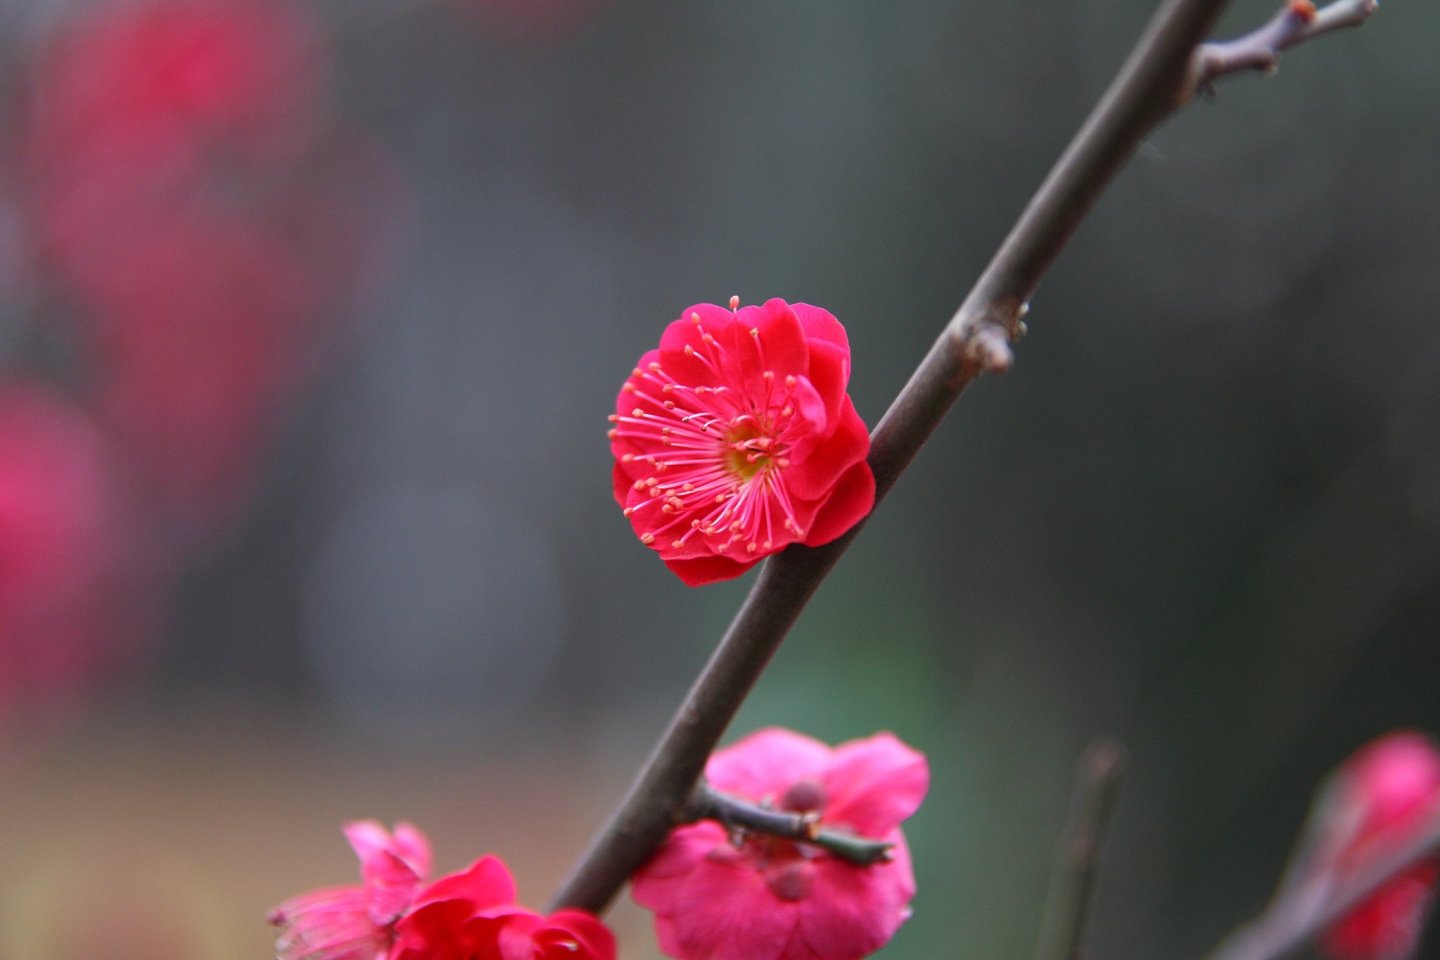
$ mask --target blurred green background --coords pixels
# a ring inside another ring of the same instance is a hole
[[[320,375],[289,401],[244,509],[184,562],[148,652],[62,724],[16,731],[0,749],[0,955],[6,960],[237,958],[270,955],[265,909],[296,891],[356,876],[337,825],[356,816],[413,820],[430,833],[446,870],[495,850],[515,866],[524,899],[539,907],[618,796],[754,578],[692,592],[639,545],[611,499],[605,417],[632,362],[689,303],[778,297],[824,305],[847,325],[854,350],[853,399],[872,425],[907,377],[1142,29],[1152,3],[573,0],[532,21],[523,5],[335,0],[310,7],[332,50],[328,108],[382,142],[405,181],[406,213],[392,227],[390,264]],[[1098,734],[1120,737],[1132,757],[1106,853],[1090,940],[1096,958],[1195,957],[1263,905],[1319,778],[1362,742],[1398,726],[1440,731],[1440,6],[1395,1],[1365,26],[1293,51],[1276,78],[1236,77],[1147,140],[1040,288],[1014,371],[967,394],[815,599],[733,730],[783,723],[834,742],[888,728],[930,755],[934,787],[909,831],[920,885],[914,915],[882,957],[992,960],[1030,955],[1075,756]],[[11,93],[57,23],[86,4],[12,0],[0,13]],[[10,295],[0,309],[0,360],[7,370],[53,370],[43,303]],[[614,914],[626,958],[658,957],[645,915],[626,904]],[[1273,14],[1269,0],[1237,0],[1221,32],[1239,33]]]

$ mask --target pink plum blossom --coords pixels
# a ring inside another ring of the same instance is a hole
[[[918,808],[928,788],[929,773],[926,758],[887,732],[832,747],[784,729],[766,729],[716,753],[706,766],[706,776],[716,790],[780,809],[818,814],[820,827],[893,843],[893,858],[870,866],[854,864],[813,846],[768,836],[750,835],[737,847],[718,823],[702,822],[677,828],[653,858],[633,878],[632,892],[637,903],[655,912],[655,926],[662,951],[681,960],[858,960],[885,945],[908,916],[915,886],[908,849],[899,825]]]
[[[850,348],[844,328],[833,315],[819,307],[773,299],[760,306],[696,304],[667,326],[658,349],[646,352],[620,391],[609,434],[615,460],[613,493],[636,532],[686,584],[697,585],[736,577],[763,558],[795,542],[816,547],[838,538],[867,515],[874,503],[875,483],[867,461],[869,434],[846,391],[850,370]]]
[[[1398,731],[1372,742],[1353,755],[1338,772],[1332,799],[1337,815],[1336,831],[1320,863],[1341,881],[1362,872],[1375,857],[1413,838],[1427,828],[1440,808],[1440,752],[1429,739],[1413,731]],[[1440,873],[1440,863],[1432,857],[1390,881],[1328,930],[1320,942],[1326,952],[1340,960],[1402,960],[1414,954]]]

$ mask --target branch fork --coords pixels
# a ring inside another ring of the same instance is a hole
[[[977,373],[1003,374],[1012,367],[1015,359],[1012,346],[1027,331],[1023,319],[1029,309],[1028,303],[1019,302],[991,310],[985,318],[967,326],[950,331],[951,341],[958,354],[961,367],[972,371],[971,376]]]
[[[1291,0],[1269,22],[1248,34],[1229,41],[1207,43],[1200,46],[1192,59],[1191,72],[1193,83],[1190,93],[1214,94],[1214,80],[1229,74],[1252,70],[1271,75],[1276,71],[1280,54],[1289,47],[1335,30],[1362,25],[1378,8],[1378,0],[1336,0],[1319,10],[1311,0]]]

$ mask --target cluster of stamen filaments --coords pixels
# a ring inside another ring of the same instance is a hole
[[[787,541],[804,537],[783,479],[789,445],[784,438],[794,424],[796,378],[764,369],[762,397],[739,396],[731,386],[690,386],[676,381],[656,361],[635,369],[623,389],[642,402],[626,414],[611,415],[610,437],[633,441],[647,451],[658,445],[664,450],[621,455],[623,463],[645,463],[651,472],[632,485],[647,498],[625,509],[626,517],[640,511],[654,511],[671,519],[645,532],[640,539],[649,545],[666,536],[677,550],[699,535],[710,539],[717,554],[741,548],[747,553],[768,552],[788,533]],[[701,349],[686,345],[685,352],[725,379],[722,370],[737,370],[739,358],[730,357],[712,334],[705,331],[698,313],[689,318],[701,333]],[[764,354],[758,329],[750,329],[750,338],[764,368]]]

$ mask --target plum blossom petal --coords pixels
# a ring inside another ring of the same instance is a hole
[[[854,465],[843,474],[832,490],[829,498],[813,520],[810,532],[803,542],[808,546],[820,546],[831,542],[848,531],[868,514],[874,502],[876,487],[874,476],[866,463],[862,462]]]
[[[868,429],[846,396],[840,408],[839,418],[832,434],[813,449],[809,458],[794,465],[788,477],[790,488],[796,497],[807,500],[820,500],[834,495],[834,491],[851,467],[864,463],[868,445]],[[864,517],[863,513],[849,525]],[[868,465],[862,472],[869,474]]]
[[[369,896],[363,887],[353,886],[317,890],[289,899],[270,913],[270,922],[283,928],[275,946],[278,960],[372,960],[384,956],[389,947],[389,938],[386,930],[369,919]]]
[[[793,305],[801,324],[810,353],[808,375],[827,403],[827,415],[832,422],[839,416],[841,401],[845,398],[850,372],[850,348],[847,334],[837,319],[827,311],[804,303]]]
[[[852,741],[836,748],[824,779],[828,799],[827,814],[837,822],[845,824],[863,836],[881,836],[893,829],[917,810],[929,788],[929,770],[925,757],[888,732],[882,732],[864,740]]]
[[[703,859],[678,887],[676,900],[672,901],[667,943],[657,927],[661,949],[671,956],[695,960],[777,960],[785,955],[789,943],[794,937],[798,916],[795,904],[777,900],[770,892],[763,874],[746,863],[735,863],[724,857]]]
[[[342,829],[360,861],[363,886],[369,898],[368,913],[376,925],[383,925],[396,919],[413,901],[416,893],[430,871],[431,857],[428,841],[412,824],[397,823],[393,837],[377,820],[349,822]]]
[[[507,915],[499,926],[496,940],[497,960],[573,960],[578,957],[587,960],[613,960],[616,954],[615,938],[606,926],[594,916],[579,910],[562,910],[547,916],[523,910]]]
[[[466,869],[435,881],[418,894],[415,899],[415,908],[446,901],[461,901],[471,904],[475,910],[513,903],[516,897],[516,888],[509,870],[500,858],[490,855],[478,859]]]
[[[580,910],[562,910],[545,917],[516,903],[514,881],[507,867],[498,857],[486,856],[474,862],[468,869],[437,880],[418,895],[412,908],[395,926],[395,945],[386,960],[599,960],[615,960],[615,938],[600,920]]]
[[[757,731],[730,748],[717,752],[706,765],[706,777],[715,789],[760,801],[777,801],[793,783],[819,778],[827,769],[832,757],[832,749],[817,739],[783,728],[773,727]]]
[[[874,482],[865,463],[870,437],[846,393],[850,367],[848,339],[837,319],[819,308],[772,299],[759,306],[694,304],[664,330],[658,348],[645,353],[619,392],[609,434],[616,463],[612,475],[612,493],[637,534],[686,584],[697,585],[737,576],[765,557],[797,542],[813,546],[832,541],[864,517],[874,504]]]
[[[699,586],[736,578],[747,571],[753,564],[736,561],[723,557],[700,557],[687,559],[669,560],[664,561],[667,568],[677,575],[686,586]]]
[[[861,958],[886,945],[910,914],[908,904],[915,894],[913,876],[907,848],[902,836],[896,840],[894,863],[902,864],[892,875],[866,870],[848,869],[851,865],[832,860],[815,864],[818,885],[838,893],[822,902],[811,899],[801,904],[799,916],[799,938],[816,958]]]
[[[393,924],[412,904],[430,869],[430,846],[424,835],[410,824],[398,823],[393,834],[375,820],[349,822],[342,829],[361,863],[362,884],[311,891],[289,899],[270,912],[269,921],[282,929],[277,944],[278,960],[372,960],[385,956],[393,941]]]

